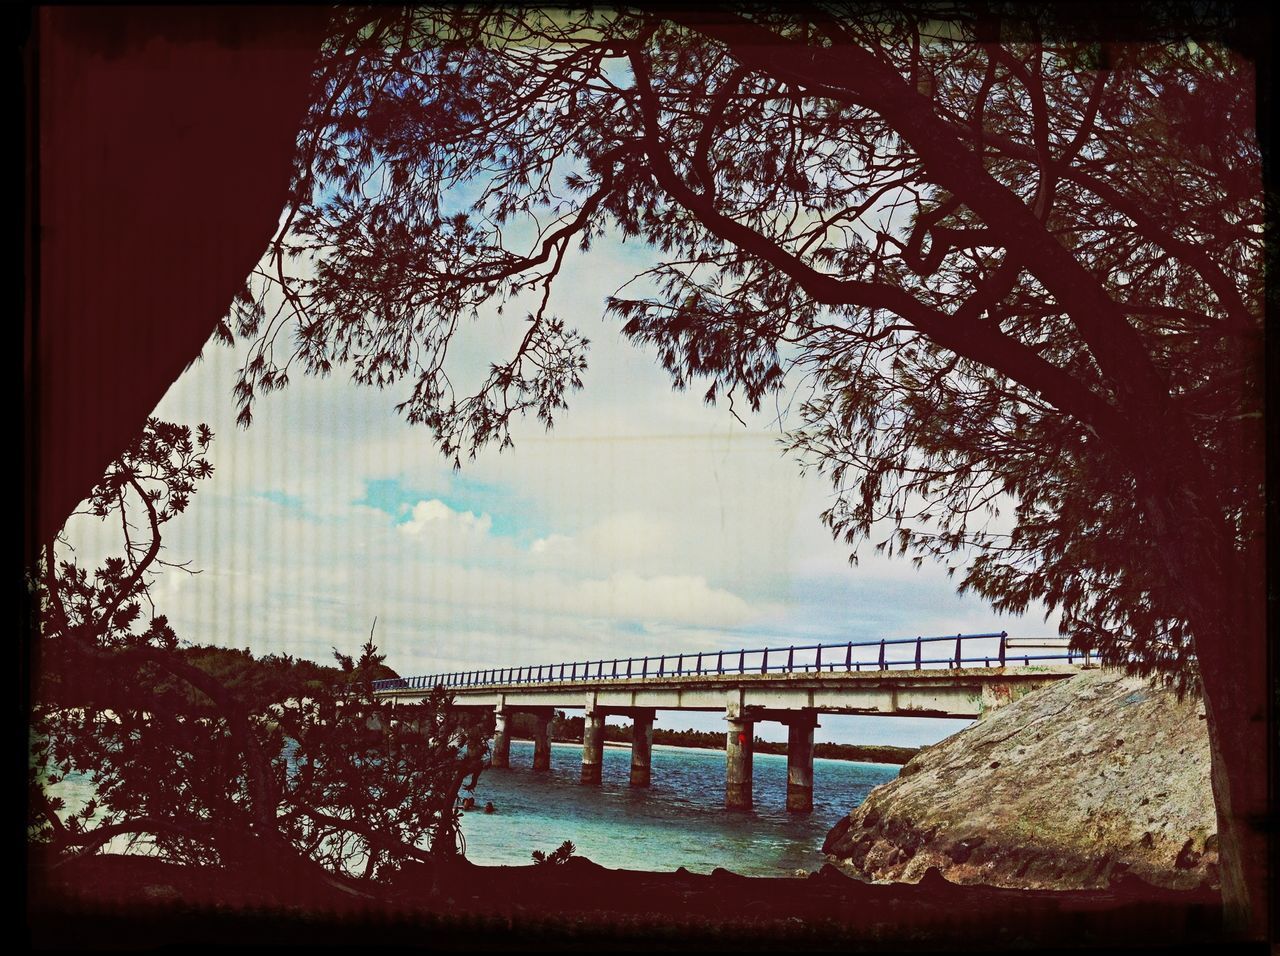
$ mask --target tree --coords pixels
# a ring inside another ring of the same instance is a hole
[[[28,838],[61,861],[97,851],[119,837],[149,839],[153,854],[175,862],[251,867],[255,873],[274,872],[321,898],[330,891],[369,896],[406,865],[435,862],[458,853],[458,791],[474,783],[485,761],[490,726],[456,711],[442,689],[409,706],[373,698],[370,681],[388,671],[370,633],[358,660],[334,650],[342,669],[317,686],[301,668],[234,681],[218,675],[218,657],[202,669],[199,656],[181,653],[177,636],[165,617],[150,606],[149,584],[161,561],[161,526],[185,510],[198,482],[213,473],[206,455],[213,433],[150,419],[145,431],[113,465],[95,488],[84,512],[121,529],[123,554],[107,558],[92,574],[50,544],[31,585],[39,612],[40,687],[33,696],[28,773]],[[50,791],[70,775],[87,781],[93,796],[81,806],[71,807]],[[232,652],[242,672],[252,665],[251,655]],[[259,664],[258,672],[277,669],[274,659]]]
[[[454,464],[489,442],[509,446],[512,417],[531,413],[548,425],[580,382],[588,342],[548,310],[548,294],[567,255],[585,253],[608,231],[652,245],[651,293],[607,303],[634,342],[654,346],[678,388],[703,380],[706,399],[760,401],[800,375],[807,395],[790,447],[830,477],[839,496],[824,520],[850,545],[893,529],[879,544],[905,556],[949,559],[965,587],[1016,613],[1036,598],[1063,610],[1063,631],[1113,664],[1166,676],[1206,698],[1228,914],[1241,932],[1262,933],[1267,899],[1265,737],[1261,348],[1263,204],[1252,63],[1221,40],[1247,32],[1228,9],[1199,8],[1140,44],[1076,36],[1052,15],[897,5],[868,14],[832,7],[735,13],[425,9],[354,11],[339,20],[321,58],[322,89],[304,125],[286,221],[218,334],[251,343],[236,391],[245,425],[260,394],[285,385],[293,363],[316,375],[346,363],[361,384],[411,383],[400,411],[425,426]],[[459,397],[448,375],[451,335],[485,303],[519,304],[532,299],[517,353],[494,363],[478,391]],[[999,508],[1012,513],[1012,531],[990,522]]]
[[[310,94],[313,60],[328,28],[326,7],[241,7],[137,8],[33,7],[16,31],[27,93],[29,196],[25,234],[30,281],[24,327],[24,401],[28,497],[24,549],[28,566],[134,437],[175,379],[196,359],[245,274],[268,243],[286,197],[292,149]]]

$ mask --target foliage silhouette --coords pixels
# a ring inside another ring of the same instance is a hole
[[[634,343],[653,347],[677,386],[757,407],[792,382],[802,399],[788,447],[831,479],[836,498],[823,518],[837,537],[918,561],[934,557],[1000,610],[1018,613],[1037,600],[1062,611],[1062,631],[1109,662],[1206,695],[1228,906],[1234,925],[1260,933],[1266,882],[1265,687],[1261,350],[1263,206],[1251,63],[1220,39],[1240,31],[1230,9],[1207,5],[1138,44],[1085,39],[1055,11],[897,5],[857,13],[825,8],[731,12],[420,8],[347,11],[321,57],[322,87],[302,132],[291,206],[269,255],[218,332],[251,344],[236,390],[245,424],[259,395],[286,385],[292,363],[322,376],[345,364],[361,384],[410,383],[400,411],[425,426],[455,465],[488,443],[510,446],[512,417],[531,414],[548,426],[581,380],[588,342],[550,310],[550,293],[564,262],[610,234],[647,243],[656,252],[639,290],[607,304]],[[513,304],[526,309],[527,327],[514,355],[494,361],[478,390],[458,397],[449,374],[449,342],[462,321]],[[297,347],[276,350],[286,328]]]
[[[561,865],[567,863],[577,849],[571,840],[566,840],[555,850],[548,854],[539,850],[532,851],[531,857],[537,865]]]
[[[428,863],[459,852],[457,792],[473,785],[487,754],[488,725],[455,712],[442,689],[408,707],[373,699],[368,681],[388,672],[370,634],[357,660],[334,650],[340,668],[322,668],[272,656],[255,665],[247,653],[183,648],[166,618],[153,610],[148,621],[143,613],[161,550],[160,527],[185,509],[198,481],[213,473],[205,454],[213,434],[151,419],[144,434],[112,465],[87,502],[86,514],[121,527],[124,549],[90,573],[73,558],[59,558],[52,544],[31,584],[40,614],[41,679],[33,696],[28,773],[28,838],[62,861],[95,852],[117,840],[148,840],[148,851],[169,862],[265,867],[323,891],[374,894],[368,884],[389,881],[406,863]],[[55,793],[68,776],[91,787],[92,797],[75,809]],[[139,509],[146,517],[141,533],[134,526]]]

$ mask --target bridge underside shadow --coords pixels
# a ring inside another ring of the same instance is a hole
[[[650,785],[654,717],[657,710],[684,710],[723,713],[726,723],[725,808],[746,811],[753,807],[753,764],[756,722],[775,721],[788,726],[787,809],[800,814],[813,809],[814,732],[822,713],[976,719],[1034,690],[1078,673],[1079,666],[1062,665],[1051,667],[945,669],[863,672],[709,675],[686,677],[480,685],[454,689],[454,707],[492,710],[495,716],[492,766],[510,767],[510,725],[515,713],[533,717],[534,771],[546,771],[550,765],[549,725],[554,708],[585,710],[580,781],[585,785],[601,784],[605,719],[610,716],[630,717],[632,724],[630,786],[642,788]],[[421,697],[422,690],[396,690],[382,696]]]

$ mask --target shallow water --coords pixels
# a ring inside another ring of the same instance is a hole
[[[532,850],[553,851],[563,840],[573,840],[578,854],[606,867],[673,871],[681,866],[700,874],[721,866],[744,875],[791,875],[797,870],[814,870],[822,865],[821,845],[829,829],[879,785],[897,777],[898,766],[815,759],[814,811],[809,815],[786,812],[786,755],[758,754],[754,756],[754,809],[748,813],[724,810],[724,754],[720,751],[654,746],[652,757],[652,786],[634,791],[629,786],[630,748],[605,747],[600,788],[580,785],[581,745],[553,743],[550,772],[533,774],[531,742],[511,742],[511,768],[484,770],[474,794],[478,808],[462,816],[467,858],[481,864],[527,864]],[[479,812],[488,800],[495,804],[495,814]]]
[[[485,769],[474,793],[477,809],[463,814],[462,826],[467,858],[476,863],[490,865],[530,864],[532,850],[553,851],[566,839],[575,843],[577,854],[609,868],[673,871],[680,867],[702,874],[720,866],[744,875],[784,876],[816,869],[824,863],[820,848],[829,829],[879,785],[897,777],[898,766],[815,759],[814,811],[809,815],[786,812],[786,756],[754,754],[754,810],[734,813],[724,809],[724,752],[654,745],[652,756],[652,786],[634,790],[629,785],[630,748],[605,746],[600,788],[580,785],[581,744],[552,743],[550,772],[532,773],[532,742],[511,742],[511,769]],[[90,782],[74,774],[49,790],[65,799],[69,810],[78,809],[94,792]],[[146,851],[149,840],[121,836],[107,845],[107,852]],[[488,815],[478,809],[492,801],[497,811]]]

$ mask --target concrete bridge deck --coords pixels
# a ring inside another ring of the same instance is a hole
[[[623,715],[635,710],[725,711],[726,716],[747,716],[753,719],[782,719],[769,714],[803,710],[842,714],[975,718],[1026,693],[1079,672],[1077,665],[1054,664],[1039,666],[806,673],[738,674],[561,681],[534,684],[497,682],[450,689],[456,706],[518,711],[546,708],[579,708]],[[396,688],[377,691],[379,697],[422,699],[424,689]]]
[[[631,786],[650,785],[653,723],[656,710],[723,712],[726,723],[726,808],[751,809],[754,723],[773,720],[788,725],[788,811],[805,812],[812,810],[814,730],[822,713],[976,719],[1025,694],[1078,673],[1086,659],[1069,651],[1063,641],[1012,641],[1004,633],[775,649],[771,668],[768,649],[730,652],[727,667],[725,652],[661,657],[496,669],[375,681],[374,692],[382,698],[420,700],[439,685],[451,692],[454,707],[492,709],[496,717],[492,766],[509,767],[508,719],[515,712],[534,716],[534,771],[549,769],[550,747],[547,730],[554,708],[585,710],[581,779],[583,784],[600,784],[605,717],[612,715],[628,716],[633,722]],[[955,651],[947,658],[925,659],[923,648],[943,642]],[[915,656],[894,660],[885,652],[894,645],[907,645]],[[965,657],[965,642],[984,644],[978,655]]]

